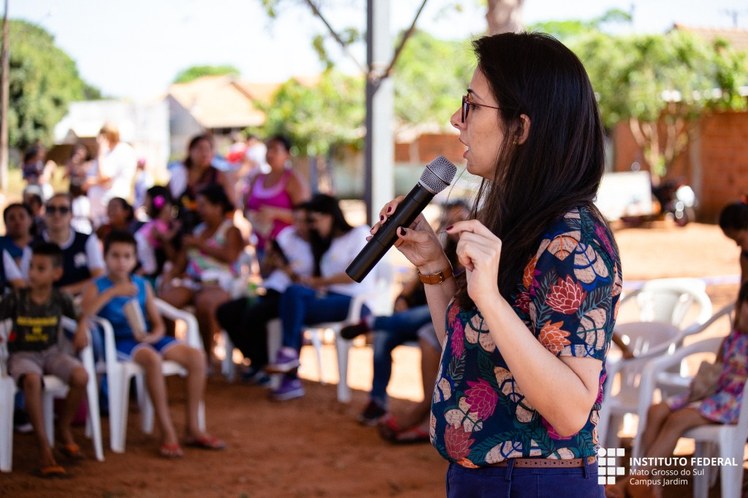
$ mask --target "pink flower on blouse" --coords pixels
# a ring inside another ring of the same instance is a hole
[[[457,318],[452,325],[452,332],[450,336],[450,342],[452,351],[454,356],[460,358],[464,353],[465,348],[464,343],[465,336],[463,324]]]
[[[566,279],[560,279],[551,287],[550,294],[547,299],[547,302],[553,310],[566,314],[572,314],[577,311],[586,297],[586,293],[577,282],[567,275]]]
[[[472,445],[471,434],[462,430],[460,425],[458,428],[448,425],[444,436],[446,449],[450,457],[457,461],[464,459],[469,454],[471,445]]]
[[[515,307],[525,313],[529,312],[530,299],[530,295],[528,291],[523,291],[516,296],[515,303]]]
[[[498,400],[498,395],[487,381],[480,378],[477,382],[471,381],[467,382],[470,387],[465,392],[467,402],[470,407],[472,412],[476,413],[480,420],[485,420],[493,414]]]

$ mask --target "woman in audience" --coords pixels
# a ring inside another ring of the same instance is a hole
[[[197,209],[202,221],[191,234],[183,235],[182,242],[185,253],[184,264],[175,266],[169,274],[165,275],[164,282],[160,297],[176,307],[181,308],[189,304],[194,304],[205,348],[209,359],[211,359],[215,333],[219,330],[215,319],[215,312],[218,306],[230,299],[230,291],[238,274],[238,258],[243,249],[243,243],[240,232],[233,224],[228,215],[233,212],[233,205],[229,200],[222,186],[213,184],[203,188],[197,195]]]
[[[740,200],[726,205],[722,210],[719,217],[719,225],[725,235],[736,243],[741,249],[739,260],[741,271],[741,283],[748,281],[748,196],[743,196]]]
[[[258,258],[262,260],[262,254],[270,240],[274,239],[282,229],[290,225],[293,221],[292,206],[309,199],[309,188],[305,180],[290,167],[290,152],[291,144],[289,140],[282,136],[274,136],[267,141],[267,149],[266,158],[270,168],[270,172],[258,174],[252,182],[245,200],[245,215],[252,225],[252,229],[257,238],[256,247]]]
[[[282,295],[280,301],[280,314],[283,330],[283,345],[272,365],[268,365],[268,372],[286,373],[280,386],[272,394],[273,399],[281,401],[300,397],[305,394],[296,372],[298,366],[304,326],[327,322],[343,321],[346,317],[353,297],[372,290],[373,278],[371,274],[360,283],[356,283],[345,273],[345,269],[366,243],[368,226],[352,227],[345,219],[337,199],[326,194],[316,194],[307,204],[312,224],[312,250],[318,263],[313,276],[299,279],[299,283],[290,286]],[[368,315],[367,308],[362,315]]]
[[[202,134],[194,137],[189,141],[187,158],[171,170],[171,176],[168,186],[178,209],[178,219],[180,220],[182,233],[190,233],[201,221],[196,202],[197,194],[205,187],[216,184],[222,186],[233,203],[232,194],[234,189],[224,174],[212,165],[214,154],[214,143],[211,134]]]
[[[130,233],[134,233],[138,225],[134,215],[134,210],[127,200],[120,197],[115,197],[110,199],[107,205],[107,222],[99,226],[96,230],[96,235],[102,242],[110,232],[115,230],[120,231],[126,231]]]
[[[118,126],[107,122],[101,129],[97,137],[98,155],[93,167],[89,171],[89,177],[86,183],[87,195],[90,202],[91,214],[95,228],[99,226],[106,220],[106,210],[109,200],[115,197],[130,198],[132,194],[132,184],[136,169],[137,159],[134,149],[128,144],[121,141]]]
[[[257,295],[241,297],[223,304],[217,309],[217,318],[222,327],[229,335],[233,343],[251,363],[249,369],[243,376],[248,381],[261,384],[267,379],[264,370],[268,362],[266,325],[271,320],[279,317],[279,303],[283,292],[293,283],[312,275],[314,266],[314,260],[309,242],[309,221],[305,203],[294,207],[294,224],[282,230],[268,248],[264,255],[261,272],[264,278]]]

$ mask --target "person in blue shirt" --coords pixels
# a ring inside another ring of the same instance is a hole
[[[98,315],[110,321],[114,330],[118,356],[139,364],[145,371],[146,385],[162,435],[160,454],[166,458],[182,457],[183,453],[169,411],[165,379],[162,372],[162,360],[175,361],[187,370],[187,422],[185,444],[206,449],[221,449],[226,446],[222,441],[200,430],[198,426],[198,408],[205,391],[205,357],[203,351],[192,347],[171,337],[165,336],[165,327],[157,309],[153,291],[145,279],[132,273],[136,263],[136,241],[130,232],[113,231],[104,241],[104,250],[106,273],[96,279],[84,289],[82,304],[84,312],[89,316]],[[146,333],[142,336],[132,328],[124,310],[127,303],[135,299],[146,320]]]

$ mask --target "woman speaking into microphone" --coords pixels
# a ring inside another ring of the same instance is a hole
[[[538,33],[508,33],[479,39],[473,43],[478,64],[460,108],[451,116],[451,124],[459,130],[468,172],[482,178],[472,219],[447,227],[447,233],[460,236],[456,253],[465,273],[455,276],[433,230],[421,215],[409,227],[400,227],[395,245],[415,266],[425,284],[429,307],[443,350],[433,398],[430,428],[431,443],[450,462],[447,478],[447,497],[497,496],[534,497],[551,492],[556,497],[602,497],[597,470],[597,424],[605,376],[604,361],[609,348],[623,279],[616,242],[604,219],[593,203],[604,168],[603,132],[591,84],[579,58],[554,38]],[[401,199],[392,200],[380,211],[384,221],[393,214]],[[375,234],[382,222],[371,228]]]

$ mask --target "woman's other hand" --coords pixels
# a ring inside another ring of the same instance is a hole
[[[458,235],[459,239],[456,251],[459,263],[465,268],[468,287],[468,296],[480,307],[482,303],[495,303],[497,298],[500,298],[497,281],[501,255],[502,241],[480,222],[476,220],[459,221],[446,228],[446,232],[451,235]]]

